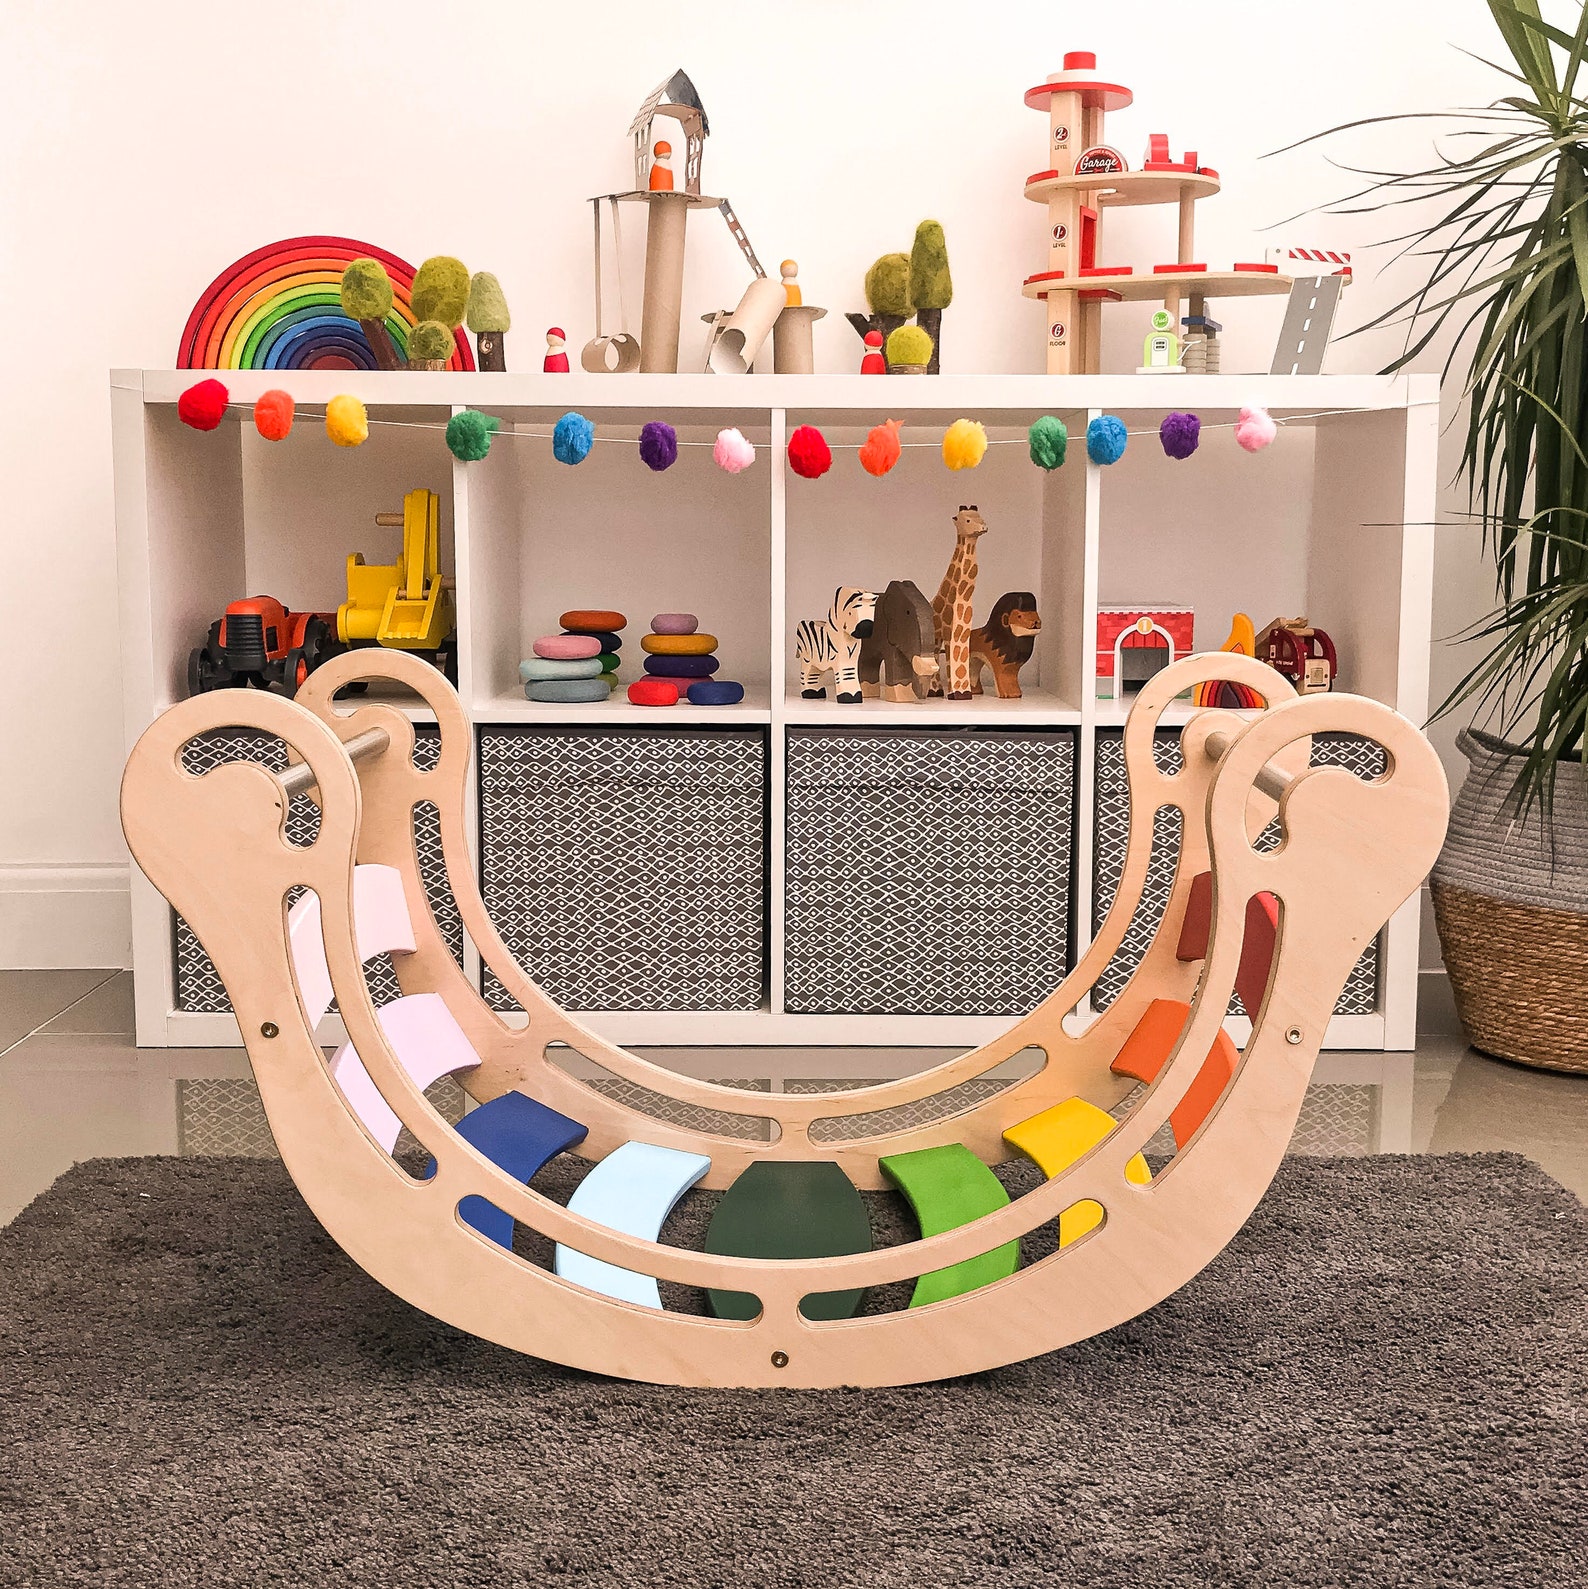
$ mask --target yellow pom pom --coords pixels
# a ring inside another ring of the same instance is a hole
[[[981,423],[962,418],[955,421],[944,434],[942,448],[943,460],[949,469],[957,470],[976,467],[982,460],[988,445],[986,431]]]
[[[343,394],[332,398],[327,406],[325,421],[327,435],[334,444],[344,447],[357,447],[368,438],[368,423],[365,405],[354,396]]]

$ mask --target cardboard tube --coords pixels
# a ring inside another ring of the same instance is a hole
[[[689,202],[687,194],[677,192],[648,194],[648,224],[641,336],[641,372],[677,373],[682,300],[686,224]]]
[[[787,303],[786,294],[781,281],[757,276],[746,290],[737,308],[717,335],[710,354],[710,369],[722,375],[747,373]]]
[[[788,305],[781,312],[774,327],[774,371],[780,374],[808,374],[814,372],[813,336],[812,329],[815,320],[825,315],[825,309],[806,305]]]

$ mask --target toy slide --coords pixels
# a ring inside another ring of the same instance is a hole
[[[314,671],[294,701],[257,691],[208,693],[172,706],[137,742],[122,782],[123,829],[140,866],[196,931],[226,982],[282,1158],[314,1214],[359,1265],[411,1304],[490,1341],[595,1372],[663,1383],[721,1386],[896,1385],[976,1372],[1068,1345],[1141,1314],[1198,1274],[1240,1230],[1279,1167],[1339,990],[1364,946],[1419,885],[1442,843],[1449,803],[1439,759],[1414,727],[1382,704],[1336,692],[1299,697],[1274,670],[1242,654],[1190,655],[1147,681],[1123,730],[1131,805],[1126,863],[1112,910],[1073,972],[1038,1008],[984,1047],[902,1080],[828,1094],[768,1094],[692,1081],[609,1044],[554,1005],[509,957],[482,905],[466,840],[471,724],[444,678],[417,656],[381,649],[349,652]],[[1143,895],[1157,810],[1181,813],[1182,855],[1161,923],[1133,978],[1102,1015],[1073,1035],[1063,1026],[1117,951]],[[451,888],[467,935],[527,1018],[515,1031],[487,1007],[439,936],[416,865],[413,811],[434,804]],[[757,1121],[757,1131],[730,1136],[654,1117],[576,1078],[552,1056],[569,1048],[679,1107]],[[180,758],[194,737],[233,724],[281,737],[292,755],[287,773],[235,762],[194,777]],[[1209,680],[1248,687],[1265,705],[1256,715],[1203,709],[1182,728],[1179,771],[1156,767],[1153,735],[1171,701]],[[334,711],[334,695],[358,681],[392,682],[423,697],[439,725],[439,763],[419,771],[408,717],[374,698]],[[1386,750],[1386,772],[1371,782],[1308,762],[1312,734],[1358,734]],[[723,1192],[701,1252],[657,1241],[667,1212],[692,1184]],[[861,1191],[900,1188],[920,1223],[921,1239],[877,1249]],[[1033,1048],[1043,1057],[1036,1073],[951,1112],[919,1107]],[[566,1208],[527,1184],[551,1157],[572,1152],[592,1165]],[[428,1078],[454,1072],[477,1105],[454,1131],[424,1098]],[[310,789],[321,806],[317,840],[298,848],[281,835],[286,800]],[[374,951],[392,953],[403,997],[377,1011],[360,964]],[[1011,1200],[991,1170],[1019,1154],[1042,1168],[1044,1184]],[[333,993],[349,1043],[328,1063],[313,1029]],[[391,1153],[402,1126],[431,1154],[431,1177],[417,1183]],[[658,1280],[705,1292],[714,1317],[663,1308]],[[519,1223],[556,1246],[553,1266],[511,1251]],[[1253,1020],[1240,1052],[1221,1022],[1235,991]],[[1022,1266],[1020,1238],[1046,1230],[1058,1236],[1051,1255]],[[1143,1148],[1168,1122],[1174,1156],[1148,1165]],[[1285,842],[1270,854],[1251,843],[1277,812]],[[913,1282],[911,1304],[889,1310],[878,1288]]]

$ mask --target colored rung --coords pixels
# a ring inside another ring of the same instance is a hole
[[[961,1144],[947,1144],[879,1158],[879,1166],[907,1198],[918,1220],[923,1239],[972,1222],[1010,1203],[1008,1193],[991,1169]],[[1018,1267],[1019,1243],[1013,1240],[993,1250],[919,1277],[909,1306],[923,1306],[976,1289],[1012,1275]]]
[[[386,1042],[416,1086],[423,1091],[442,1076],[477,1067],[481,1059],[438,993],[400,996],[375,1012]],[[354,1113],[386,1152],[392,1153],[401,1131],[401,1121],[374,1083],[351,1043],[345,1043],[335,1054],[330,1065],[332,1075]]]
[[[595,1165],[576,1189],[568,1205],[569,1210],[607,1227],[654,1242],[665,1220],[682,1195],[710,1170],[710,1157],[631,1140]],[[657,1279],[589,1256],[560,1243],[555,1247],[555,1273],[588,1289],[641,1306],[659,1310],[662,1305]]]
[[[1066,1100],[1005,1130],[1003,1140],[1037,1164],[1048,1180],[1056,1177],[1104,1139],[1117,1127],[1112,1115],[1079,1097]],[[1059,1246],[1067,1245],[1097,1226],[1103,1213],[1095,1201],[1083,1200],[1062,1211],[1059,1223]],[[1126,1180],[1143,1186],[1151,1181],[1151,1173],[1142,1155],[1137,1153],[1126,1163]]]
[[[842,1256],[872,1250],[872,1233],[865,1205],[854,1185],[837,1165],[827,1161],[761,1161],[752,1162],[724,1193],[715,1210],[705,1240],[705,1250],[714,1255],[786,1260]],[[815,1321],[853,1317],[863,1301],[864,1289],[810,1294],[799,1304],[802,1315]],[[749,1293],[713,1289],[707,1293],[713,1312],[720,1318],[749,1320],[761,1311],[757,1297]]]
[[[1154,1082],[1177,1042],[1191,1011],[1189,1004],[1177,1000],[1154,999],[1124,1043],[1110,1068],[1116,1073],[1150,1085]],[[1221,1026],[1195,1079],[1169,1118],[1177,1147],[1183,1147],[1195,1133],[1223,1092],[1233,1073],[1239,1055],[1232,1040]]]
[[[356,946],[361,961],[383,953],[414,953],[416,946],[400,871],[390,866],[368,863],[354,866],[353,909]],[[290,957],[301,1000],[311,1027],[317,1024],[328,1011],[334,996],[324,943],[319,895],[308,891],[290,907],[287,919]]]
[[[1256,893],[1247,903],[1241,953],[1235,981],[1235,990],[1248,1017],[1255,1021],[1265,996],[1277,943],[1278,905],[1272,893]],[[1185,962],[1206,958],[1211,927],[1212,903],[1212,873],[1203,871],[1193,879],[1177,945],[1177,958]]]
[[[587,1127],[516,1091],[509,1091],[465,1114],[455,1131],[504,1172],[526,1185],[547,1162],[581,1142],[587,1134]],[[459,1217],[486,1237],[511,1251],[513,1222],[510,1216],[483,1197],[470,1194],[459,1203]],[[425,1179],[433,1177],[437,1166],[433,1157],[426,1166]]]
[[[1205,959],[1211,927],[1212,893],[1212,872],[1204,871],[1194,876],[1188,894],[1187,903],[1176,950],[1177,960],[1189,962]]]

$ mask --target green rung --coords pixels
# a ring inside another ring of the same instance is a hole
[[[990,1168],[961,1144],[954,1143],[880,1158],[880,1167],[906,1197],[917,1217],[923,1239],[970,1223],[1010,1203],[1009,1195]],[[1012,1275],[1018,1267],[1019,1243],[1013,1240],[992,1250],[919,1277],[909,1306],[923,1306],[968,1292]]]
[[[828,1161],[754,1161],[724,1193],[714,1213],[705,1240],[705,1250],[713,1255],[786,1260],[840,1256],[872,1250],[872,1236],[868,1214],[858,1190],[838,1166]],[[852,1317],[862,1304],[864,1289],[812,1294],[801,1300],[800,1313],[814,1321]],[[713,1312],[720,1318],[750,1320],[760,1313],[760,1304],[753,1294],[714,1289],[707,1292]]]

